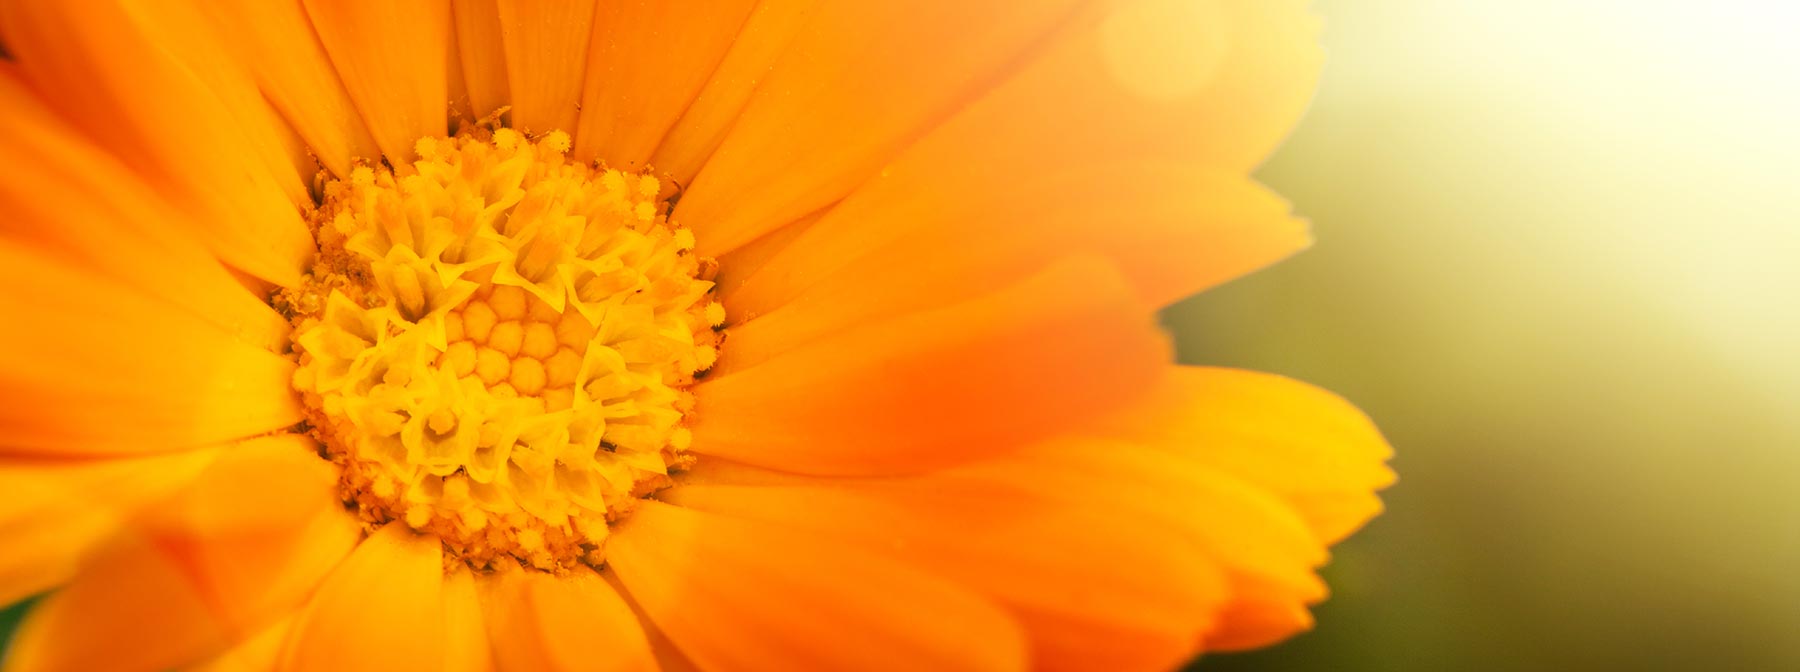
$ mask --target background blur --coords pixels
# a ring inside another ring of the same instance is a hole
[[[1327,23],[1328,66],[1314,109],[1261,175],[1314,221],[1317,245],[1303,255],[1168,311],[1184,360],[1275,371],[1326,386],[1357,402],[1381,425],[1397,449],[1400,483],[1386,495],[1390,512],[1338,549],[1327,574],[1337,594],[1319,609],[1317,630],[1270,651],[1207,659],[1196,670],[1558,670],[1635,669],[1800,670],[1800,170],[1800,8],[1777,2],[1622,0],[1315,0]]]

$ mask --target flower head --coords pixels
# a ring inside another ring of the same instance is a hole
[[[4,669],[470,669],[631,668],[1157,669],[1206,651],[1266,645],[1308,627],[1326,550],[1379,511],[1388,446],[1359,411],[1325,392],[1271,375],[1173,365],[1154,310],[1300,250],[1308,236],[1283,202],[1245,177],[1299,115],[1316,69],[1315,23],[1298,3],[1255,0],[988,2],[737,0],[722,3],[455,1],[214,3],[111,0],[96,3],[0,2],[0,286],[0,527],[9,530],[0,570],[0,604],[43,592],[4,658]]]

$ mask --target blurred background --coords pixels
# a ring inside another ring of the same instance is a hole
[[[1733,0],[1705,3],[1641,0],[1315,0],[1326,21],[1327,70],[1313,110],[1261,175],[1315,223],[1316,246],[1291,260],[1168,310],[1184,361],[1269,370],[1316,383],[1349,397],[1376,419],[1395,446],[1400,483],[1386,494],[1389,512],[1337,549],[1326,572],[1336,595],[1317,610],[1317,629],[1270,651],[1210,658],[1194,670],[1800,670],[1800,67],[1800,9],[1786,3]]]

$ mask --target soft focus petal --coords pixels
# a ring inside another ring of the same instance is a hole
[[[75,580],[29,612],[7,659],[8,670],[165,669],[204,660],[259,632],[283,614],[290,613],[354,544],[359,528],[335,497],[335,474],[310,441],[292,435],[246,442],[229,450],[177,496],[151,508],[87,561]]]
[[[504,670],[654,672],[658,667],[637,619],[618,593],[592,570],[582,567],[560,576],[533,571],[502,571],[488,579],[499,584],[489,589],[486,607],[497,661]]]
[[[305,193],[294,166],[286,161],[285,131],[245,73],[224,64],[235,62],[219,55],[222,47],[193,12],[163,12],[131,1],[87,3],[13,2],[0,4],[7,45],[17,54],[21,70],[54,109],[140,173],[187,214],[214,251],[229,264],[265,280],[290,286],[296,283],[314,247],[295,206]]]
[[[12,167],[0,181],[0,234],[57,255],[175,305],[255,345],[279,352],[287,347],[288,323],[237,282],[156,192],[128,168],[60,120],[15,78],[0,75],[0,165]]]
[[[402,524],[389,524],[368,538],[330,574],[298,616],[283,647],[279,669],[328,672],[411,670],[435,670],[445,666],[447,623],[444,607],[444,573],[441,544],[436,538],[414,534]]]
[[[499,0],[497,7],[511,101],[511,126],[529,134],[541,134],[556,130],[574,132],[595,17],[595,3],[558,0]]]
[[[1228,369],[1178,366],[1153,398],[1103,422],[1104,434],[1137,440],[1250,482],[1285,499],[1299,512],[1322,542],[1330,544],[1341,540],[1381,511],[1382,505],[1375,492],[1393,483],[1396,477],[1385,464],[1393,451],[1371,421],[1359,409],[1326,390],[1275,375]]]
[[[1167,344],[1144,309],[1105,264],[1088,260],[1061,264],[1004,289],[955,304],[861,324],[749,368],[705,381],[695,388],[699,409],[693,426],[696,452],[786,471],[817,474],[868,474],[916,472],[1009,450],[1018,442],[1050,434],[1130,399],[1155,380],[1168,358]]]
[[[681,485],[663,496],[679,505],[813,531],[849,541],[943,576],[1006,605],[1026,628],[1037,665],[1049,669],[1168,669],[1193,655],[1196,634],[1211,629],[1217,612],[1230,593],[1219,565],[1189,545],[1169,542],[1165,529],[1083,503],[941,477],[925,477],[900,481],[826,480],[795,486]],[[1081,632],[1102,633],[1106,636],[1069,636]]]
[[[0,399],[0,454],[106,455],[137,454],[227,441],[293,425],[302,415],[289,381],[294,365],[289,359],[243,342],[199,319],[121,285],[49,259],[35,250],[0,240],[0,285],[17,290],[0,293]]]
[[[647,501],[608,543],[609,563],[633,598],[687,656],[704,669],[1022,670],[1026,651],[1016,624],[992,604],[951,584],[884,558],[787,529]]]

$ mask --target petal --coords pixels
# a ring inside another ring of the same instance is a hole
[[[762,0],[744,22],[740,31],[698,94],[658,145],[650,163],[682,185],[688,185],[721,143],[771,68],[806,24],[819,0]]]
[[[647,501],[608,543],[608,562],[632,597],[687,656],[704,669],[790,669],[995,670],[1024,668],[1024,646],[1015,623],[988,602],[939,579],[866,552],[781,528]]]
[[[114,669],[163,669],[209,659],[241,640],[249,638],[294,609],[355,543],[359,525],[343,510],[335,491],[336,470],[318,457],[314,443],[291,435],[247,442],[227,451],[179,495],[152,508],[86,562],[75,580],[30,611],[10,652],[9,670]]]
[[[1197,462],[1157,449],[1120,442],[1073,438],[1039,444],[997,460],[956,467],[952,475],[1062,498],[1162,529],[1170,540],[1192,544],[1226,571],[1232,585],[1230,602],[1223,608],[1217,628],[1206,634],[1209,648],[1221,648],[1221,642],[1248,641],[1267,643],[1286,637],[1312,624],[1304,606],[1325,598],[1325,587],[1312,570],[1328,558],[1323,547],[1292,508],[1268,492]],[[1244,614],[1297,613],[1298,619],[1243,619]]]
[[[926,302],[987,291],[1026,276],[1048,264],[1076,255],[1097,254],[1110,258],[1146,305],[1162,305],[1276,260],[1306,245],[1305,226],[1289,216],[1285,202],[1246,179],[1192,166],[1096,164],[1067,171],[1048,169],[990,182],[984,178],[952,179],[949,186],[878,181],[876,203],[853,199],[833,209],[738,290],[723,297],[742,324],[734,330],[730,366],[742,366],[887,311],[908,311]]]
[[[478,120],[510,104],[510,86],[508,82],[505,52],[496,0],[453,0],[452,5],[458,51],[456,58],[461,69],[474,114]]]
[[[488,672],[496,668],[486,625],[489,617],[484,617],[477,583],[472,571],[466,568],[458,568],[446,575],[443,589],[445,614],[445,668],[451,672]]]
[[[211,61],[231,62],[213,53],[222,49],[211,32],[200,28],[192,12],[154,11],[131,1],[73,4],[63,3],[7,3],[0,5],[8,46],[18,54],[20,69],[55,110],[140,173],[185,212],[221,260],[255,276],[281,285],[295,285],[314,245],[295,204],[305,193],[293,166],[277,155],[288,151],[273,113],[243,73]]]
[[[659,669],[637,619],[615,589],[585,566],[560,577],[535,571],[503,571],[488,580],[498,582],[488,593],[487,611],[491,620],[491,637],[500,667],[509,670],[547,670],[654,671]]]
[[[1145,303],[1160,306],[1260,268],[1307,246],[1306,225],[1290,215],[1288,204],[1252,180],[1195,163],[1097,161],[1012,167],[979,149],[921,144],[822,218],[738,288],[727,288],[725,298],[738,320],[771,312],[760,319],[775,317],[790,300],[797,307],[842,301],[852,278],[898,276],[929,287],[988,286],[1020,276],[1059,257],[1083,253],[1104,255],[1113,261]],[[916,271],[929,263],[929,273]]]
[[[298,616],[283,647],[279,669],[332,671],[438,669],[444,666],[447,628],[441,543],[433,537],[416,535],[403,525],[389,524],[373,534],[331,573]]]
[[[1130,400],[1149,386],[1169,358],[1168,347],[1146,308],[1132,299],[1115,272],[1094,260],[1073,260],[1000,290],[961,302],[855,326],[749,368],[703,382],[695,388],[694,452],[791,472],[815,474],[869,474],[916,472],[1004,451]]]
[[[609,166],[629,170],[642,170],[664,135],[699,92],[732,45],[756,1],[752,0],[716,0],[705,3],[604,3],[596,21],[591,51],[587,55],[587,70],[575,147],[577,157],[597,157]]]
[[[301,408],[288,382],[295,365],[284,357],[244,343],[208,323],[119,284],[87,274],[0,239],[0,286],[19,289],[0,294],[0,395],[10,401],[0,407],[0,453],[76,455],[137,454],[227,441],[292,425],[301,418]]]
[[[679,202],[673,217],[694,229],[702,256],[717,256],[833,202],[879,171],[881,165],[920,133],[942,119],[1069,16],[1075,0],[1047,0],[1036,2],[871,1],[823,4],[762,81],[737,122]]]
[[[379,149],[351,99],[298,1],[243,3],[212,3],[207,6],[250,68],[261,89],[323,163],[333,174],[347,179],[353,158],[378,159]]]
[[[1219,566],[1187,544],[1173,543],[1159,528],[1083,505],[949,478],[925,477],[900,481],[826,480],[803,486],[771,487],[717,485],[683,486],[664,492],[664,499],[683,506],[808,530],[852,542],[957,582],[1008,607],[1026,628],[1037,665],[1070,669],[1170,669],[1193,655],[1195,634],[1209,630],[1229,592]],[[1086,631],[1104,632],[1107,637],[1069,635]]]
[[[281,620],[266,628],[262,632],[242,641],[202,665],[192,668],[190,672],[266,672],[274,668],[278,660],[281,645],[291,626],[291,618]]]
[[[196,477],[214,457],[217,451],[200,450],[146,458],[86,460],[81,461],[0,458],[0,492],[8,493],[0,501],[0,538],[5,538],[5,553],[0,553],[0,604],[9,604],[62,583],[75,575],[77,563],[92,549],[111,536],[143,506],[167,496]]]
[[[512,127],[535,135],[557,130],[572,132],[575,128],[595,16],[595,3],[552,0],[498,0],[498,15],[510,91]]]
[[[0,76],[0,164],[16,167],[0,183],[0,233],[96,271],[181,308],[251,343],[277,352],[287,349],[287,321],[240,285],[191,232],[191,228],[137,175],[66,125],[12,77]]]
[[[1394,472],[1385,465],[1393,451],[1371,421],[1353,405],[1328,391],[1280,376],[1247,371],[1202,367],[1176,367],[1153,398],[1104,421],[1103,434],[1142,442],[1252,483],[1283,498],[1301,514],[1320,541],[1329,545],[1343,539],[1381,511],[1382,505],[1375,492],[1395,482]]]
[[[304,5],[323,46],[381,151],[395,164],[409,163],[414,156],[414,144],[419,138],[446,136],[448,107],[448,65],[451,25],[449,0],[413,0],[371,3],[354,0],[304,0]]]

